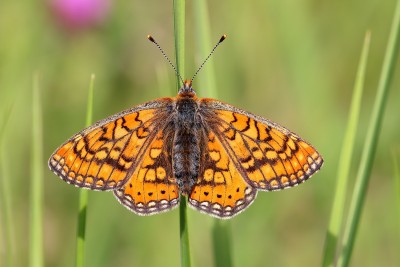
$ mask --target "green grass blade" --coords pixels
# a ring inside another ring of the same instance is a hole
[[[178,72],[181,76],[181,77],[185,78],[185,0],[173,0],[173,7],[174,29],[175,50],[176,60],[176,65]],[[178,75],[177,74],[177,79],[178,89],[182,85]]]
[[[348,121],[339,161],[336,186],[327,234],[326,233],[324,256],[322,266],[334,266],[335,256],[339,235],[343,220],[348,180],[351,163],[354,147],[354,142],[356,137],[357,127],[361,105],[365,74],[368,56],[370,40],[370,31],[365,36],[364,43],[359,64],[355,85],[354,86]]]
[[[230,221],[222,221],[215,218],[212,233],[212,237],[214,256],[214,266],[224,266],[228,267],[233,266],[231,250],[231,237],[230,233],[231,225]],[[213,44],[210,32],[210,27],[207,1],[195,1],[193,4],[193,10],[196,33],[196,39],[197,49],[201,62],[207,57]],[[216,78],[213,61],[212,60],[208,62],[206,67],[202,70],[204,78],[197,80],[198,88],[203,91],[207,91],[207,97],[218,98]]]
[[[76,267],[83,267],[84,265],[85,246],[86,226],[86,219],[88,200],[88,190],[84,189],[81,189],[79,195],[79,202],[78,219],[76,249]],[[92,74],[90,82],[88,97],[87,105],[86,120],[86,126],[90,126],[92,124],[93,110],[93,96],[95,75]]]
[[[30,202],[30,235],[29,250],[30,254],[29,259],[29,267],[38,267],[43,266],[43,190],[43,145],[42,122],[42,116],[40,92],[38,77],[36,73],[33,78],[32,112],[32,148],[31,171]]]
[[[12,105],[8,106],[4,112],[4,115],[1,123],[0,130],[0,147],[1,147],[4,136],[7,128],[6,127],[10,117],[12,109]]]
[[[213,44],[210,32],[210,27],[208,10],[207,1],[193,1],[193,12],[195,25],[196,35],[195,34],[198,56],[199,54],[200,64],[207,57],[211,50]],[[207,65],[202,71],[203,78],[198,79],[196,82],[198,84],[197,88],[202,92],[207,90],[207,97],[218,98],[217,90],[216,77],[214,67],[212,60],[207,63]],[[215,42],[219,36],[215,36]]]
[[[180,219],[180,246],[181,254],[180,252],[181,262],[181,266],[184,267],[189,267],[191,266],[190,253],[190,247],[188,231],[187,210],[186,197],[181,195],[180,200],[180,207],[179,211]]]
[[[4,240],[4,244],[6,249],[5,256],[2,262],[0,262],[5,264],[5,266],[10,267],[14,266],[13,262],[14,252],[14,230],[12,217],[12,210],[11,205],[12,201],[9,180],[10,182],[10,175],[8,174],[7,167],[5,160],[3,148],[3,141],[6,130],[7,124],[9,120],[13,106],[9,106],[4,112],[4,114],[0,128],[0,191],[1,189],[0,199],[1,211],[0,216],[3,220],[4,227],[1,232],[5,231],[4,232],[4,238],[0,236],[0,240]]]
[[[4,149],[0,148],[0,190],[0,206],[1,210],[0,215],[2,222],[0,233],[5,235],[0,235],[0,239],[5,247],[5,251],[2,251],[1,255],[5,255],[0,259],[0,266],[4,266],[11,267],[16,266],[14,259],[16,255],[15,254],[15,235],[14,228],[15,222],[13,219],[13,210],[11,204],[13,200],[10,190],[11,189],[10,182],[11,177],[9,173],[6,152]]]
[[[400,219],[400,170],[399,157],[398,153],[393,152],[393,161],[394,177],[395,181],[394,182],[395,186],[395,190],[397,205],[397,216],[399,221]]]
[[[176,63],[178,71],[182,77],[185,77],[184,73],[185,41],[185,0],[174,0],[173,3],[174,30],[175,41]],[[180,213],[180,247],[181,267],[189,267],[191,266],[188,228],[186,196],[181,196],[180,201]],[[179,77],[177,74],[177,85],[182,85]]]
[[[388,43],[378,86],[377,94],[374,105],[371,119],[367,134],[360,164],[350,206],[348,218],[345,227],[343,242],[343,251],[340,256],[338,266],[345,267],[349,265],[350,260],[360,219],[362,209],[375,153],[383,116],[386,105],[389,88],[391,84],[397,57],[399,40],[400,18],[400,0],[398,0],[396,6]]]
[[[231,225],[230,221],[215,219],[213,227],[213,234],[212,238],[214,254],[214,266],[220,266],[229,267],[233,266],[232,255],[231,250],[232,252],[231,243]]]
[[[89,90],[88,95],[87,105],[86,120],[86,127],[90,126],[92,124],[93,112],[93,104],[94,86],[95,76],[96,75],[92,74],[90,80]]]

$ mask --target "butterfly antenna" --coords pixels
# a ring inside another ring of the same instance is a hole
[[[227,37],[227,35],[225,34],[223,35],[222,36],[218,42],[213,48],[210,53],[200,66],[193,76],[191,80],[192,82],[194,79],[205,64],[209,59],[216,49]]]
[[[149,41],[150,41],[156,45],[157,47],[161,52],[164,57],[172,67],[178,76],[182,83],[183,85],[184,83],[184,81],[178,71],[174,64],[171,61],[160,46],[151,35],[148,35],[147,37]]]

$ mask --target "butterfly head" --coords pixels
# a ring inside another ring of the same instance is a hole
[[[183,82],[183,86],[179,89],[178,94],[179,96],[183,96],[194,97],[196,94],[193,88],[192,87],[192,80],[186,80]]]

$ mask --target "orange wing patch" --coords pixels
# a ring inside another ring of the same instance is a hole
[[[228,155],[221,142],[218,140],[213,132],[209,132],[208,135],[204,159],[202,163],[201,171],[197,182],[193,188],[189,197],[189,205],[200,211],[216,217],[226,219],[235,215],[243,210],[252,203],[256,196],[256,189],[252,188],[242,177],[235,165]]]
[[[293,186],[303,182],[321,168],[323,161],[320,155],[313,147],[285,128],[265,119],[246,112],[220,102],[207,100],[203,103],[217,107],[213,112],[213,117],[208,120],[211,128],[221,140],[231,159],[232,158],[245,179],[252,186],[261,190],[278,190]]]
[[[49,166],[52,171],[68,183],[81,187],[98,190],[111,190],[121,187],[127,180],[137,165],[137,161],[144,153],[144,149],[155,136],[154,131],[158,128],[160,123],[165,123],[165,119],[168,114],[160,107],[150,108],[146,109],[146,107],[152,107],[153,103],[149,102],[131,110],[120,113],[104,120],[100,121],[77,134],[59,148],[56,151],[49,159]],[[167,99],[163,99],[162,106],[167,105]]]
[[[171,149],[172,143],[172,137],[160,130],[156,137],[147,148],[145,154],[142,159],[137,168],[124,186],[114,191],[114,194],[119,202],[138,215],[149,215],[170,210],[178,204],[179,200],[179,189],[174,178],[173,178]]]

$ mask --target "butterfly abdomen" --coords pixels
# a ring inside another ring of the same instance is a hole
[[[199,121],[196,118],[197,103],[192,98],[188,98],[178,98],[176,105],[176,114],[174,122],[175,124],[175,133],[173,143],[173,165],[174,175],[181,192],[185,195],[190,193],[191,189],[197,180],[199,169],[200,147],[198,134],[200,127]]]

